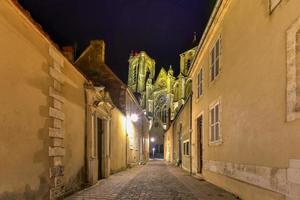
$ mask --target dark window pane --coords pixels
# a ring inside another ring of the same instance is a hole
[[[216,50],[216,57],[218,57],[220,53],[220,40],[218,39],[216,43],[216,48],[215,46]]]
[[[211,126],[211,141],[214,141],[215,140],[214,135],[214,126]]]
[[[212,126],[215,122],[214,109],[212,109],[211,112],[211,124]]]
[[[215,127],[215,140],[219,140],[219,123],[217,123]]]
[[[211,81],[215,80],[214,79],[215,73],[215,68],[214,63],[211,68]]]
[[[216,70],[215,75],[216,77],[219,73],[219,58],[217,58],[215,64],[215,72]]]
[[[219,105],[216,105],[215,108],[215,122],[219,122]]]

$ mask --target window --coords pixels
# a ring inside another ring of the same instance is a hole
[[[190,68],[191,64],[191,60],[189,58],[187,61],[187,65],[186,69],[188,70]]]
[[[137,78],[137,71],[136,66],[134,66],[133,71],[133,78],[134,84],[136,82]]]
[[[197,97],[199,98],[203,93],[203,69],[201,69],[197,77]]]
[[[188,156],[189,154],[190,156],[190,144],[189,146],[190,142],[188,140],[184,142],[183,145],[183,154]]]
[[[210,108],[210,142],[216,142],[220,141],[220,106],[219,102],[215,104]]]
[[[211,64],[210,62],[211,66],[210,68],[211,72],[211,81],[216,80],[214,79],[218,76],[220,69],[220,39],[218,39],[215,44],[211,52]]]
[[[167,123],[167,109],[165,106],[162,111],[162,119],[161,119],[163,123]]]

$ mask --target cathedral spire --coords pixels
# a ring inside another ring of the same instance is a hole
[[[168,74],[173,76],[174,72],[172,68],[172,65],[169,66]]]

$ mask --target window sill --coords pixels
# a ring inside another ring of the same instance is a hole
[[[221,139],[217,141],[211,142],[210,140],[209,142],[209,146],[219,146],[223,143]]]
[[[210,80],[209,84],[209,88],[213,86],[220,78],[219,78],[221,74],[221,70],[217,76],[216,76],[214,80]]]
[[[200,101],[201,101],[204,95],[203,94],[198,97],[197,96],[195,102],[196,104]]]
[[[287,115],[287,122],[290,122],[295,120],[300,119],[300,112],[299,111],[297,112],[292,112]]]

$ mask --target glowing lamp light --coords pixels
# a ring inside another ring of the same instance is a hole
[[[153,137],[151,137],[150,141],[153,142],[155,141],[155,138]]]
[[[138,115],[136,114],[132,114],[131,117],[131,121],[136,122],[138,121]]]

